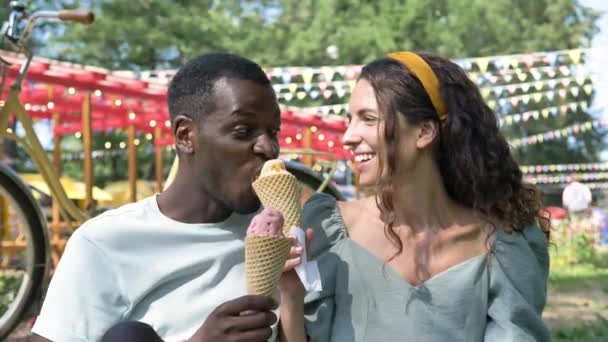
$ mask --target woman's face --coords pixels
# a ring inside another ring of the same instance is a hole
[[[366,79],[361,79],[356,85],[353,91],[349,104],[349,125],[343,137],[343,143],[351,149],[355,157],[355,167],[359,174],[359,182],[362,186],[375,184],[378,178],[380,170],[379,159],[377,155],[380,151],[380,147],[381,135],[383,135],[384,125],[379,112],[374,90],[370,83]]]
[[[378,156],[383,151],[385,122],[384,113],[380,113],[374,89],[367,80],[361,79],[356,85],[353,91],[349,105],[349,124],[343,138],[343,143],[351,149],[355,157],[355,166],[359,174],[359,182],[361,186],[375,185],[380,175],[380,164]],[[399,139],[399,143],[396,148],[394,158],[397,158],[395,165],[394,176],[400,179],[412,174],[419,160],[420,152],[428,147],[434,138],[436,126],[429,129],[426,124],[418,125],[408,124],[402,115],[398,115],[396,122]]]

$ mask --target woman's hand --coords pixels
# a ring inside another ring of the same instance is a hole
[[[301,247],[297,247],[297,239],[294,237],[290,237],[293,241],[293,246],[291,247],[289,259],[285,262],[284,271],[279,282],[279,288],[281,295],[281,302],[293,300],[302,301],[305,294],[305,290],[303,285],[295,271],[295,267],[301,264],[302,261],[303,251]],[[314,235],[313,230],[310,228],[306,230],[306,246],[309,251],[310,245]]]

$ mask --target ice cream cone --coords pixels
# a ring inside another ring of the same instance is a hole
[[[252,236],[245,239],[245,260],[247,283],[247,290],[249,294],[264,295],[270,296],[277,286],[284,267],[285,263],[289,256],[290,248],[292,244],[289,238],[282,236]]]

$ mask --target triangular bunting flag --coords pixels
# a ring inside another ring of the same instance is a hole
[[[502,94],[503,90],[503,87],[501,86],[496,86],[492,88],[495,96],[498,97]]]
[[[519,65],[519,61],[515,58],[511,58],[509,63],[512,69],[517,69]]]
[[[331,90],[327,89],[326,90],[322,92],[324,93],[323,94],[324,98],[328,99],[329,98],[333,95],[333,92]]]
[[[300,91],[296,93],[296,94],[297,99],[301,99],[300,100],[304,99],[307,95],[308,94],[304,91]]]
[[[521,97],[522,101],[524,104],[528,104],[530,100],[530,95],[526,94]]]
[[[345,74],[347,80],[351,80],[356,78],[358,71],[357,73],[357,69],[355,66],[351,66],[346,69]]]
[[[553,101],[553,100],[555,96],[555,91],[547,91],[549,92],[545,92],[545,95],[549,101]]]
[[[553,69],[547,69],[545,72],[548,77],[553,78],[555,77],[556,73],[557,72]]]
[[[542,114],[543,118],[548,118],[550,113],[550,110],[547,108],[546,108],[541,111],[541,116]]]
[[[567,105],[564,105],[560,106],[560,111],[562,115],[565,115],[568,111],[568,107]]]
[[[538,70],[532,69],[530,72],[534,79],[534,80],[539,81],[537,80],[541,79],[542,75]]]
[[[340,98],[343,98],[345,96],[346,92],[346,88],[345,88],[342,86],[336,86],[335,93],[336,91],[336,95]]]
[[[508,75],[504,75],[503,78],[507,83],[511,82],[512,78],[513,78],[512,74],[506,74]]]
[[[536,111],[532,111],[531,114],[532,116],[535,120],[539,118],[539,114],[540,114],[538,110],[534,110]]]
[[[543,93],[535,93],[533,96],[534,102],[539,103],[540,103],[543,97]]]
[[[284,93],[283,96],[284,99],[288,102],[292,100],[294,98],[294,94],[292,93]]]
[[[340,115],[341,111],[342,111],[343,105],[339,104],[331,106],[333,111],[335,113],[333,114]]]
[[[560,71],[562,75],[567,76],[571,75],[569,74],[571,73],[569,68],[568,67],[568,66],[563,65],[559,67],[559,71]]]
[[[578,106],[577,103],[571,103],[569,106],[570,110],[574,112],[576,112]]]
[[[569,87],[567,86],[571,83],[571,79],[567,78],[563,78],[561,81],[561,82],[564,87]]]
[[[517,72],[517,76],[520,82],[524,82],[527,78],[527,73],[523,72]]]
[[[319,108],[322,114],[326,116],[329,115],[330,111],[331,111],[331,107],[329,106],[323,106],[319,107]]]
[[[531,68],[534,64],[535,60],[535,56],[532,54],[525,54],[522,59],[523,59],[524,63],[529,68]]]
[[[571,89],[570,87],[570,91],[575,98],[578,97],[580,89],[581,88],[576,87],[572,87]]]
[[[583,86],[583,88],[584,92],[588,95],[590,95],[593,89],[593,86],[591,84],[587,84]]]
[[[314,72],[313,72],[312,68],[304,68],[304,69],[301,73],[302,78],[304,83],[308,84],[311,83],[314,76]]]
[[[565,89],[561,89],[558,91],[560,98],[565,99],[567,95],[567,91]]]
[[[515,96],[510,99],[511,106],[516,107],[518,104],[520,100],[521,99],[517,96]]]
[[[517,85],[513,84],[511,84],[507,86],[507,89],[510,94],[514,94],[517,90]]]
[[[579,103],[580,108],[584,111],[588,109],[588,103],[584,101]]]
[[[543,89],[544,85],[544,83],[542,82],[535,82],[534,85],[535,90],[540,91]]]
[[[328,83],[326,82],[319,82],[318,85],[320,90],[322,91],[326,90],[326,89],[328,85]]]
[[[550,52],[545,56],[546,58],[545,60],[547,64],[551,66],[555,66],[555,65],[557,58],[557,54],[552,52]]]
[[[508,116],[510,117],[506,117],[506,121],[507,125],[511,125],[513,121],[512,117]]]
[[[281,75],[282,80],[284,84],[288,84],[291,83],[292,77],[291,73],[287,70],[284,70]]]
[[[490,94],[491,90],[491,88],[481,88],[481,93],[483,98],[487,98]]]
[[[580,49],[573,49],[568,52],[568,54],[570,58],[574,64],[578,64],[581,58],[581,55],[582,53]]]
[[[550,113],[554,116],[556,116],[557,115],[559,110],[558,111],[558,107],[552,107],[550,108],[549,109]]]
[[[327,82],[331,82],[335,73],[335,71],[333,68],[329,67],[322,67],[320,70],[324,77],[324,81]]]
[[[312,99],[316,99],[320,94],[320,92],[316,90],[311,90],[313,91],[310,91],[309,95]]]
[[[307,92],[311,92],[309,91],[311,90],[313,85],[310,83],[306,83],[303,85],[303,89]]]
[[[499,105],[503,108],[508,104],[508,100],[504,98],[502,98],[498,100]]]
[[[289,91],[289,92],[294,93],[295,93],[298,88],[298,84],[294,83],[290,83],[290,85],[289,83],[287,87]]]
[[[528,92],[529,88],[530,90],[531,85],[530,83],[526,83],[521,85],[521,88],[523,92]]]
[[[550,80],[546,82],[548,83],[547,84],[550,89],[554,89],[556,85],[557,81],[555,80]]]
[[[487,68],[488,68],[489,60],[488,58],[478,58],[476,59],[475,60],[476,65],[477,64],[480,71],[482,72],[486,72]]]
[[[274,84],[272,85],[273,89],[277,94],[281,92],[282,89],[282,85],[278,84]]]
[[[519,114],[515,114],[514,116],[513,114],[513,119],[515,123],[518,123],[520,121],[521,117],[521,115]]]
[[[494,100],[489,100],[487,103],[488,107],[489,107],[494,110],[496,109],[496,101]]]

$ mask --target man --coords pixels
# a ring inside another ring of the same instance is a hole
[[[244,268],[244,239],[249,222],[261,204],[250,186],[265,161],[278,157],[279,147],[277,136],[280,124],[280,112],[274,91],[264,72],[257,64],[238,56],[227,54],[209,54],[190,60],[175,76],[168,89],[168,103],[179,161],[178,173],[170,187],[158,195],[105,213],[88,221],[73,234],[51,282],[41,313],[32,330],[36,334],[31,341],[98,341],[110,327],[121,321],[139,321],[147,324],[151,336],[157,334],[166,341],[190,340],[195,341],[262,341],[268,339],[277,317],[271,312],[277,305],[271,298],[260,296],[246,296]],[[243,311],[256,312],[250,315],[241,315]]]
[[[592,194],[588,186],[579,182],[576,175],[572,174],[569,178],[570,183],[565,188],[562,194],[562,198],[563,204],[567,209],[571,217],[578,217],[583,216],[588,213],[589,207],[592,201]]]

